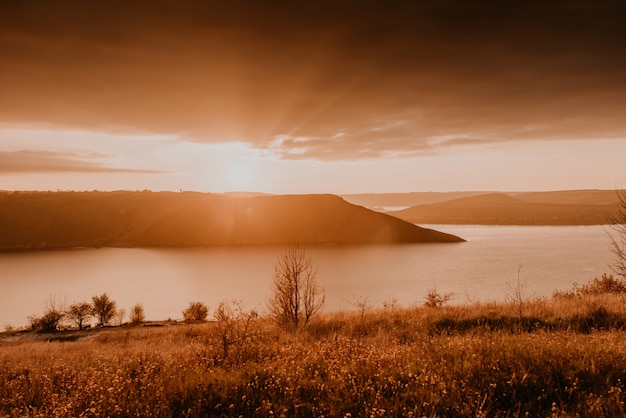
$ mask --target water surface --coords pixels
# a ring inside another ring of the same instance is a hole
[[[456,292],[454,303],[494,300],[501,301],[516,283],[519,271],[521,281],[526,284],[528,296],[550,296],[554,289],[570,289],[573,282],[583,283],[608,271],[613,258],[602,226],[544,227],[436,225],[431,227],[463,237],[469,242],[454,244],[426,244],[329,246],[309,248],[309,252],[318,269],[318,278],[326,293],[326,311],[353,309],[352,301],[364,297],[375,307],[394,297],[402,307],[421,303],[428,289],[435,287],[442,292]],[[282,250],[277,247],[230,248],[228,247],[195,249],[87,249],[47,252],[0,254],[0,327],[26,325],[28,315],[43,313],[46,301],[52,297],[69,302],[89,301],[91,296],[105,292],[127,311],[136,303],[144,304],[147,320],[180,319],[182,310],[192,301],[204,301],[212,311],[221,300],[239,300],[262,311],[269,296],[275,260]]]

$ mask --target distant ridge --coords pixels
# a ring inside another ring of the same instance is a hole
[[[546,192],[505,194],[501,193],[490,193],[456,199],[433,204],[418,205],[405,209],[388,213],[410,222],[425,224],[475,224],[498,225],[597,225],[609,223],[606,215],[617,212],[617,198],[614,191],[564,191],[560,192]]]
[[[453,199],[487,193],[483,191],[470,191],[466,192],[418,192],[396,193],[373,193],[347,194],[341,195],[345,200],[351,203],[370,208],[397,207],[408,207],[423,204],[439,203]]]
[[[247,197],[189,192],[38,192],[0,193],[0,250],[59,249],[81,247],[184,247],[238,245],[276,245],[298,242],[304,244],[404,243],[413,242],[462,242],[462,238],[429,229],[419,227],[394,217],[351,204],[334,195],[255,195]]]
[[[599,190],[589,189],[587,190],[569,190],[545,192],[528,192],[516,194],[517,193],[510,194],[513,196],[525,201],[536,203],[561,204],[567,204],[571,205],[580,204],[604,205],[617,203],[617,196],[615,190]]]

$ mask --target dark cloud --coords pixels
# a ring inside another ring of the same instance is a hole
[[[626,3],[619,1],[538,1],[512,2],[449,0],[271,2],[259,1],[120,1],[92,2],[86,1],[17,1],[0,5],[0,121],[16,123],[38,122],[78,128],[179,134],[188,140],[206,142],[243,141],[286,158],[351,159],[431,153],[442,147],[496,141],[578,138],[623,138],[626,132],[626,11]]]
[[[158,171],[134,169],[117,168],[106,165],[96,160],[106,157],[104,155],[89,153],[85,154],[65,153],[46,151],[21,150],[10,152],[0,151],[0,174],[50,173],[73,172],[88,172],[92,173],[96,172],[113,173],[117,172],[134,173],[163,173]]]

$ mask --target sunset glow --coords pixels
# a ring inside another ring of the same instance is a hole
[[[409,417],[626,416],[626,0],[181,0],[0,0],[0,417]]]

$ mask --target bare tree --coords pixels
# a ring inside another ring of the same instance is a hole
[[[289,246],[277,260],[275,267],[272,290],[274,294],[268,303],[268,308],[271,314],[280,325],[297,328],[308,323],[311,318],[321,311],[325,302],[324,290],[319,287],[317,281],[317,272],[304,248],[295,244]]]
[[[105,293],[99,296],[92,296],[93,309],[94,315],[98,321],[98,325],[103,326],[107,325],[116,315],[116,302],[110,299],[108,295]]]
[[[615,213],[608,215],[608,221],[615,234],[608,233],[610,240],[610,244],[611,250],[616,257],[616,259],[612,267],[613,272],[624,280],[626,280],[626,189],[616,191],[618,199],[618,207]]]
[[[84,326],[86,321],[93,316],[93,309],[92,305],[86,302],[81,302],[70,305],[66,311],[66,315],[68,319],[75,323],[79,330],[82,330]]]

